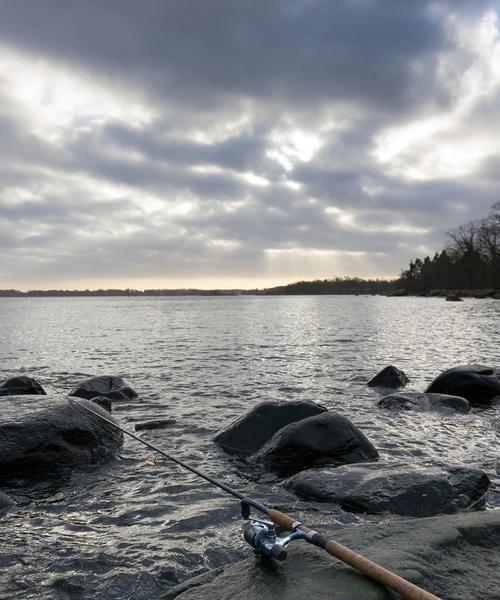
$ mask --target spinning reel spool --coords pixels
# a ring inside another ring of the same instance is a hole
[[[241,504],[242,515],[245,520],[243,527],[243,533],[245,541],[253,547],[255,556],[264,556],[272,558],[276,560],[283,561],[287,558],[287,546],[293,540],[306,538],[306,534],[301,531],[297,530],[284,537],[277,537],[275,524],[268,520],[251,518],[250,509],[250,505],[243,500]]]

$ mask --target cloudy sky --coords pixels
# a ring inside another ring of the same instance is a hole
[[[485,214],[500,197],[500,2],[467,1],[373,0],[0,0],[0,288],[173,287],[259,287],[302,279],[345,275],[396,276],[411,258],[442,249],[448,228]]]

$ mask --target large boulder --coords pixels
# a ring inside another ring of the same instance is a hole
[[[250,409],[240,417],[222,430],[214,438],[214,442],[228,452],[243,455],[250,455],[258,450],[278,431],[286,425],[325,412],[326,408],[312,402],[304,401],[290,401],[284,402],[266,401],[259,404]]]
[[[496,369],[491,368],[480,365],[466,365],[449,369],[440,374],[428,387],[426,393],[437,393],[454,395],[464,397],[473,405],[479,405],[479,406],[492,404],[496,396],[500,394],[500,372]]]
[[[0,384],[0,396],[25,395],[46,395],[46,393],[38,381],[30,377],[22,375],[10,378]]]
[[[445,600],[492,600],[498,598],[500,565],[500,511],[496,510],[409,520],[397,520],[387,523],[330,530],[321,527],[319,532],[361,554]],[[288,559],[282,563],[270,560],[259,560],[251,557],[176,586],[162,595],[162,600],[204,600],[208,598],[220,600],[302,600],[309,597],[318,600],[387,600],[397,597],[384,587],[307,543],[299,541],[290,544]]]
[[[453,513],[474,507],[483,502],[490,483],[488,476],[481,470],[458,467],[445,469],[435,467],[419,468],[409,465],[374,463],[376,464],[349,465],[333,469],[309,470],[298,474],[288,480],[285,485],[303,497],[321,501],[338,503],[347,511],[378,514],[387,512],[403,516],[422,517]]]
[[[109,413],[97,405],[86,400],[78,400],[79,407],[70,403],[67,397],[60,395],[48,395],[42,398],[38,396],[15,396],[4,400],[0,417],[0,477],[22,476],[26,477],[57,466],[69,465],[73,466],[98,463],[110,458],[123,444],[123,433],[84,409],[85,406],[108,419],[113,419]]]
[[[105,397],[112,400],[133,400],[138,397],[137,393],[130,387],[126,385],[121,377],[107,376],[97,376],[87,379],[70,392],[69,396],[74,396],[90,400],[98,396]]]
[[[366,384],[370,387],[393,387],[391,388],[403,387],[410,381],[403,371],[391,365],[389,365],[381,371]]]
[[[384,397],[376,404],[382,408],[407,410],[428,411],[437,411],[466,413],[470,412],[471,408],[469,401],[462,397],[443,394],[414,392],[392,393]]]
[[[378,459],[378,452],[360,430],[347,418],[336,413],[328,411],[285,426],[277,432],[254,456],[255,461],[280,476],[287,476],[309,467],[321,465],[340,465],[349,463],[373,461]]]

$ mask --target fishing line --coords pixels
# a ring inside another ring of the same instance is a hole
[[[380,583],[399,593],[408,600],[443,600],[433,594],[419,587],[391,571],[355,552],[335,541],[327,538],[288,515],[250,498],[229,486],[170,454],[117,424],[114,420],[89,407],[90,401],[83,404],[73,398],[68,398],[71,407],[81,414],[78,408],[90,413],[154,451],[158,456],[171,461],[240,500],[242,515],[245,520],[243,528],[244,538],[254,549],[256,555],[282,560],[287,557],[287,546],[292,540],[302,539],[314,545]],[[251,518],[250,511],[252,507],[266,515],[267,520]],[[290,534],[284,537],[277,537],[275,525]]]

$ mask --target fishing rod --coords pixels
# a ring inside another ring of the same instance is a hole
[[[287,558],[287,547],[290,542],[297,539],[303,539],[307,542],[324,550],[329,554],[354,568],[379,583],[395,591],[408,600],[443,600],[440,598],[337,542],[329,539],[286,514],[263,504],[241,493],[224,483],[204,473],[196,468],[164,451],[118,424],[112,419],[89,407],[90,401],[83,403],[72,398],[68,398],[70,406],[77,412],[79,408],[97,417],[152,450],[163,458],[171,461],[240,500],[242,516],[245,521],[243,527],[244,539],[253,547],[255,555],[269,557],[281,561]],[[256,519],[251,517],[251,507],[262,513],[269,519]],[[276,526],[291,533],[284,537],[277,537]]]

